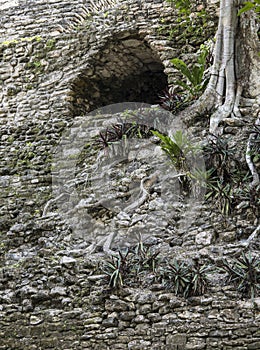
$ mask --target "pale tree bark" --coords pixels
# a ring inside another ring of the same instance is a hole
[[[189,125],[198,115],[203,116],[206,112],[210,114],[210,124],[209,133],[215,135],[220,135],[223,131],[222,125],[226,118],[241,118],[241,114],[240,109],[246,106],[248,107],[252,106],[255,100],[260,102],[260,92],[259,51],[260,53],[259,40],[257,34],[259,26],[256,13],[252,10],[243,14],[238,17],[238,8],[245,2],[242,0],[220,0],[220,5],[219,20],[214,53],[214,60],[208,85],[203,95],[190,107],[180,114]],[[245,157],[247,164],[252,176],[251,190],[260,185],[260,178],[255,165],[252,160],[251,153],[251,148],[254,135],[252,133],[249,137]],[[260,226],[258,221],[257,227],[247,240],[245,245],[248,245],[255,241],[260,231]],[[260,110],[256,115],[255,125],[260,125]]]
[[[199,100],[182,114],[184,118],[189,123],[198,115],[202,115],[206,112],[212,112],[210,119],[210,133],[217,135],[222,133],[222,128],[218,125],[226,118],[241,118],[240,107],[240,103],[241,97],[244,93],[248,99],[243,99],[244,102],[250,103],[250,91],[248,91],[248,83],[251,78],[250,74],[258,69],[259,60],[258,51],[259,51],[257,33],[256,16],[253,10],[238,17],[238,13],[239,5],[243,3],[243,0],[220,0],[220,7],[219,20],[214,53],[214,60],[211,72],[210,80],[204,93]],[[255,98],[257,93],[255,90],[252,97]]]

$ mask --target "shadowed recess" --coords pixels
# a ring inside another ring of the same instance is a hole
[[[126,102],[141,102],[153,104],[158,103],[158,95],[167,85],[167,77],[164,71],[164,67],[159,57],[141,37],[132,35],[120,40],[115,40],[106,44],[98,53],[94,58],[92,57],[86,68],[72,83],[71,98],[71,111],[73,115],[83,115],[100,107],[115,103]]]

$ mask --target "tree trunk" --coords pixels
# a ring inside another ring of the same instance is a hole
[[[189,123],[198,115],[202,115],[206,112],[210,112],[214,111],[210,118],[210,133],[215,134],[221,134],[222,130],[219,125],[223,119],[230,117],[237,118],[241,117],[240,110],[240,104],[241,96],[248,97],[242,101],[249,103],[248,98],[255,98],[259,92],[259,73],[258,69],[259,63],[258,49],[257,25],[255,12],[251,11],[245,13],[238,17],[238,6],[244,1],[240,0],[220,0],[220,11],[214,56],[214,62],[211,71],[210,80],[206,90],[199,100],[183,113],[185,120]]]

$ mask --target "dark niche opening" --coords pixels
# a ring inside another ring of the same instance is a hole
[[[158,95],[167,85],[167,76],[164,72],[164,67],[159,57],[141,37],[137,36],[130,36],[120,40],[114,40],[101,49],[96,56],[89,61],[88,66],[72,83],[72,115],[83,115],[100,107],[115,103],[126,102],[142,102],[152,104],[158,103]]]

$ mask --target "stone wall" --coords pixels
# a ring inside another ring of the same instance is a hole
[[[71,238],[67,223],[54,211],[43,217],[44,207],[51,197],[51,175],[53,156],[62,134],[76,118],[105,105],[118,102],[137,101],[157,104],[157,94],[178,77],[169,60],[175,56],[192,62],[200,45],[213,36],[216,28],[216,8],[208,1],[206,18],[199,15],[201,2],[194,2],[194,30],[185,31],[185,21],[178,23],[175,10],[162,1],[107,1],[104,8],[94,9],[90,1],[17,0],[0,2],[1,19],[0,24],[0,79],[2,87],[0,94],[0,182],[1,186],[0,201],[0,264],[0,349],[149,349],[259,349],[259,301],[242,300],[232,286],[214,286],[206,296],[186,299],[177,297],[170,291],[158,290],[152,285],[143,290],[136,288],[125,288],[119,294],[108,291],[103,280],[98,278],[98,264],[104,257],[99,251],[91,256],[87,252],[88,242]],[[238,231],[247,237],[254,228],[254,215],[248,212],[223,224],[220,214],[210,215],[210,210],[205,204],[190,230],[176,233],[170,225],[159,220],[163,209],[158,209],[158,216],[150,214],[144,206],[137,215],[142,222],[147,212],[154,231],[151,245],[159,245],[165,255],[189,258],[197,254],[203,258],[210,256],[216,260],[224,256],[238,256],[244,245],[236,240]],[[231,126],[231,133],[238,132],[237,126]]]

